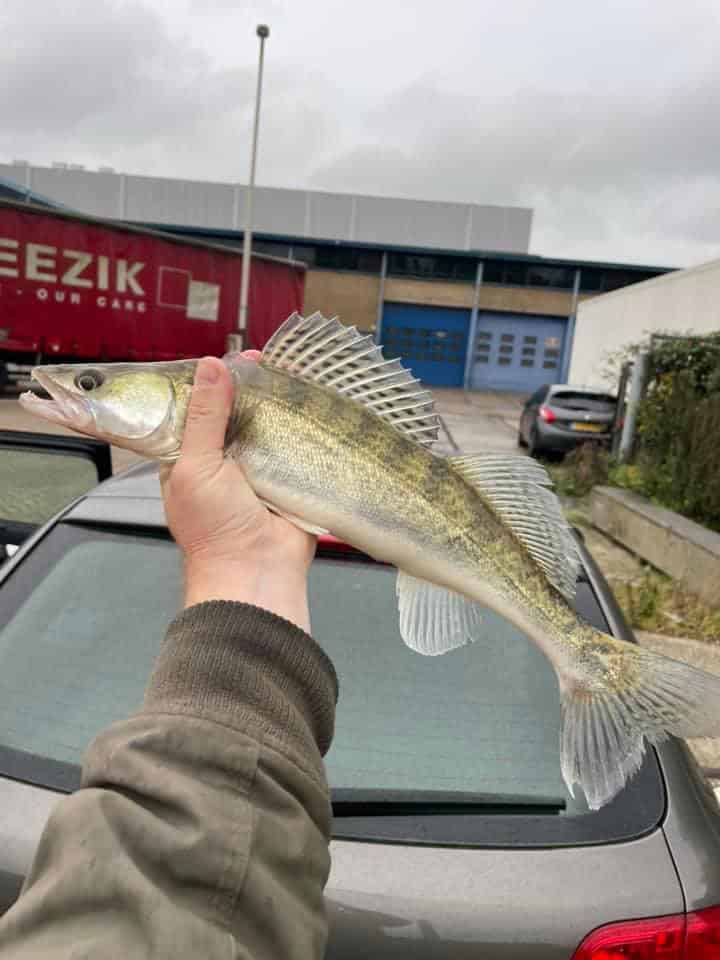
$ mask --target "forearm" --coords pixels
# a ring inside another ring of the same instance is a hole
[[[303,958],[321,957],[327,933],[321,894],[328,872],[329,801],[321,759],[331,737],[336,691],[333,669],[318,647],[297,629],[266,612],[238,604],[220,603],[189,609],[171,626],[140,713],[100,735],[87,753],[81,791],[59,803],[46,828],[22,897],[0,923],[0,952],[5,960],[16,957],[60,960],[72,956],[154,958]]]

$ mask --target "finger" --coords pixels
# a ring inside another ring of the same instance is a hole
[[[253,349],[243,351],[238,355],[244,358],[259,361],[262,355],[261,351]]]
[[[233,392],[231,376],[225,365],[218,358],[206,357],[198,362],[186,420],[182,449],[182,457],[202,457],[213,454],[222,456],[226,429],[231,409]]]

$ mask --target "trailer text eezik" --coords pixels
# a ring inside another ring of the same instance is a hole
[[[79,214],[0,200],[0,385],[23,377],[31,365],[48,360],[170,360],[226,352],[229,337],[237,327],[242,255],[229,247],[175,237],[171,234],[90,218]],[[249,299],[249,322],[243,346],[260,348],[289,314],[303,308],[304,264],[254,254]]]

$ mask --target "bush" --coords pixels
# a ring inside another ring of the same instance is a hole
[[[652,345],[650,357],[650,377],[638,417],[638,441],[634,465],[614,470],[613,481],[647,495],[662,504],[716,530],[720,528],[720,333],[703,338],[657,340]]]
[[[569,452],[559,464],[546,463],[546,467],[552,479],[555,492],[560,496],[580,498],[586,496],[595,485],[608,483],[609,453],[596,443],[587,442]]]

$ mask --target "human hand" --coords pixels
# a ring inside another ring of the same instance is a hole
[[[177,462],[161,470],[161,483],[168,526],[183,554],[185,567],[185,607],[212,599],[234,600],[253,604],[280,615],[308,632],[310,628],[307,595],[307,573],[315,551],[315,538],[268,510],[256,497],[239,465],[224,455],[223,445],[233,397],[232,378],[225,364],[217,358],[208,357],[199,361],[188,411],[181,453]],[[258,351],[248,351],[243,356],[257,358]]]

